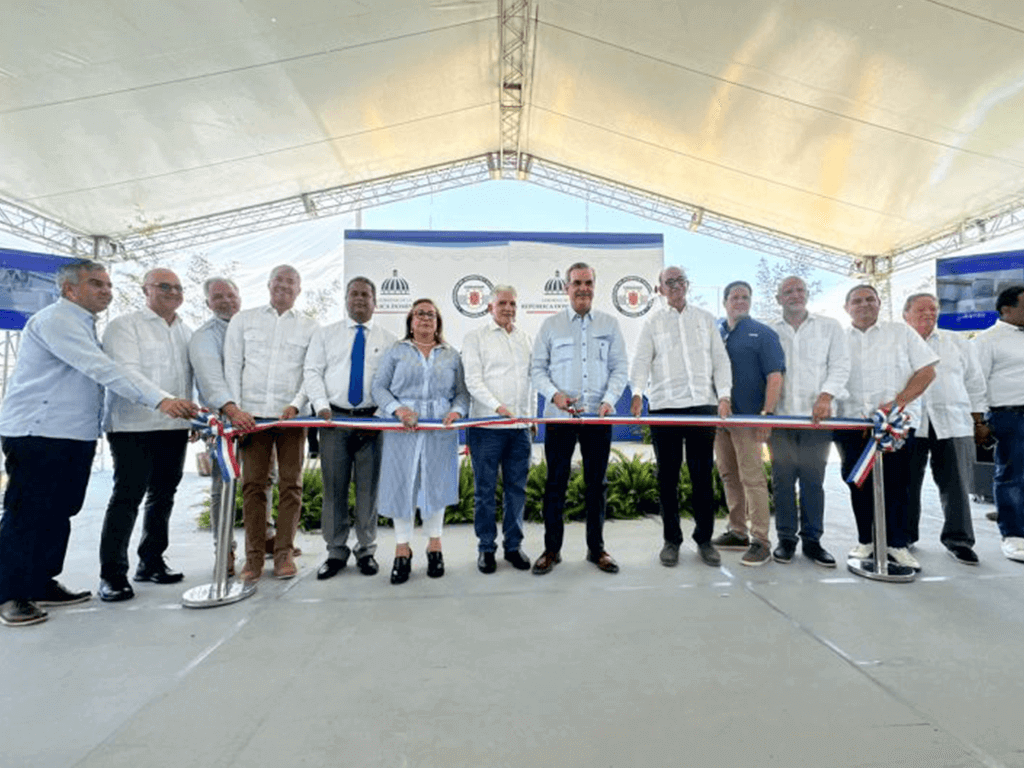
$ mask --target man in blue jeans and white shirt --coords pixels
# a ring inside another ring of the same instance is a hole
[[[497,541],[495,496],[498,468],[501,467],[503,486],[503,541],[504,559],[520,570],[529,570],[530,560],[521,550],[526,488],[531,452],[531,430],[526,423],[467,428],[466,436],[475,479],[475,531],[479,541],[478,568],[484,574],[495,573]],[[467,334],[463,343],[462,356],[466,386],[472,398],[469,417],[478,418],[497,415],[507,417],[529,417],[533,408],[533,395],[530,383],[531,338],[516,324],[517,292],[511,285],[496,285],[492,291],[488,308],[490,316],[484,324]]]

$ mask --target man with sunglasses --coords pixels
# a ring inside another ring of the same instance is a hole
[[[129,542],[141,502],[145,499],[143,531],[138,550],[139,561],[133,580],[164,584],[180,583],[184,575],[169,569],[163,557],[168,546],[169,522],[175,495],[183,471],[191,421],[185,418],[173,418],[107,389],[104,425],[113,460],[114,486],[105,514],[100,541],[100,599],[109,602],[125,601],[135,596],[127,578]],[[175,397],[188,398],[193,390],[193,373],[187,350],[192,331],[176,313],[183,300],[183,289],[176,273],[159,267],[144,274],[142,289],[146,307],[113,319],[102,337],[104,351],[123,366],[146,378]]]

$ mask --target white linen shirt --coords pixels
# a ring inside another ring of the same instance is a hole
[[[881,403],[892,401],[905,386],[914,373],[924,367],[938,362],[938,357],[919,335],[904,323],[880,321],[863,332],[851,326],[847,330],[851,362],[851,370],[848,386],[848,396],[840,403],[840,415],[850,418],[870,418]],[[911,416],[910,428],[918,428],[921,420],[921,403],[918,397],[904,408],[904,412]]]
[[[986,384],[986,394],[981,411],[993,406],[1024,406],[1024,329],[998,319],[995,325],[978,335],[973,342],[981,374]]]
[[[292,405],[300,412],[304,411],[307,401],[303,389],[303,375],[305,355],[313,334],[318,326],[314,320],[291,309],[281,314],[269,305],[239,312],[230,321],[225,338],[224,357],[225,376],[232,399],[241,409],[261,418],[279,418],[287,406]]]
[[[362,324],[365,328],[364,372],[362,397],[358,403],[351,403],[348,396],[351,371],[351,352],[356,336],[358,323],[350,318],[319,328],[313,333],[305,359],[304,370],[305,393],[317,413],[333,405],[341,408],[352,409],[375,407],[371,393],[372,379],[382,357],[398,339],[394,334],[369,320]]]
[[[974,355],[974,350],[966,339],[951,331],[935,329],[925,341],[940,359],[936,369],[936,377],[921,397],[923,411],[918,433],[926,435],[930,424],[938,439],[973,436],[973,420],[971,413],[984,411],[985,383]]]
[[[103,336],[103,349],[110,357],[130,370],[144,377],[174,397],[190,399],[193,393],[193,374],[187,350],[192,331],[176,316],[170,325],[147,306],[139,310],[117,317],[108,324]],[[148,406],[126,398],[108,388],[106,392],[104,426],[106,432],[138,432],[189,429],[191,422],[187,419],[172,418]]]
[[[641,330],[637,343],[630,376],[630,386],[634,396],[647,394],[651,410],[716,405],[721,398],[729,398],[733,383],[731,363],[714,318],[708,311],[686,304],[680,312],[667,305],[654,311]]]
[[[531,417],[535,415],[536,401],[531,385],[530,372],[532,341],[527,333],[515,325],[510,333],[496,323],[491,315],[486,323],[466,334],[463,341],[462,357],[466,387],[471,395],[470,418],[495,416],[497,407],[503,403],[515,417]],[[529,428],[527,424],[497,425],[491,428]]]
[[[819,395],[824,392],[832,396],[832,415],[836,413],[837,403],[846,398],[851,363],[847,340],[841,325],[837,320],[810,313],[796,329],[782,318],[770,324],[778,335],[785,354],[786,368],[782,393],[776,412],[783,415],[810,415]]]

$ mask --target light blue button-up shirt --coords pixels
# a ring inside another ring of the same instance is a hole
[[[214,316],[192,334],[188,347],[189,359],[193,369],[200,401],[204,407],[216,411],[232,400],[224,374],[223,351],[228,320]]]
[[[623,392],[628,381],[628,359],[624,339],[616,319],[611,315],[594,310],[583,316],[578,315],[571,306],[545,320],[536,338],[531,366],[531,376],[534,387],[545,400],[544,416],[565,416],[552,402],[553,396],[559,391],[577,399],[577,406],[583,408],[586,413],[596,413],[601,403],[606,402],[614,406]]]
[[[89,311],[62,297],[37,313],[29,320],[22,334],[16,365],[0,410],[0,435],[7,437],[31,436],[88,441],[98,439],[101,433],[101,420],[105,386],[133,402],[154,408],[168,395],[146,379],[131,372],[102,352],[95,330],[95,318]]]

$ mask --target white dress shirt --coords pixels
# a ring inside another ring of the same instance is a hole
[[[688,304],[680,311],[666,305],[654,311],[643,327],[638,340],[630,377],[630,383],[633,395],[647,395],[651,409],[684,408],[717,404],[720,399],[729,397],[733,385],[731,364],[714,317],[708,312]]]
[[[921,397],[923,411],[918,433],[927,435],[929,424],[933,428],[937,439],[973,436],[973,420],[971,412],[984,412],[985,383],[974,355],[974,350],[966,339],[951,331],[935,329],[925,341],[940,358],[936,371],[936,377]]]
[[[515,325],[509,333],[489,316],[484,324],[464,336],[462,354],[465,382],[471,397],[470,418],[495,416],[497,407],[503,403],[515,417],[532,417],[536,409],[536,402],[530,379],[532,341],[527,333]],[[495,428],[528,428],[527,424],[495,425]]]
[[[847,384],[850,373],[850,356],[846,338],[841,325],[837,320],[810,313],[796,329],[783,319],[774,322],[770,325],[778,335],[785,354],[786,368],[782,393],[777,409],[778,414],[809,416],[820,394],[826,393],[832,396],[832,414],[836,414],[837,402],[847,398]]]
[[[358,323],[350,318],[316,329],[311,339],[304,363],[305,393],[317,413],[332,406],[347,409],[375,407],[371,394],[371,383],[382,356],[398,340],[394,334],[369,320],[363,324],[365,344],[362,398],[358,403],[349,402],[349,389],[351,369],[351,352],[356,336]]]
[[[118,317],[106,327],[103,338],[103,349],[110,357],[130,370],[144,377],[174,397],[191,399],[193,391],[193,375],[187,348],[192,331],[176,315],[171,325],[147,307]],[[109,389],[106,393],[104,428],[107,432],[135,432],[188,429],[191,420],[170,417],[148,406],[126,398]]]
[[[307,402],[302,386],[305,355],[312,336],[317,327],[316,322],[292,309],[280,314],[269,304],[262,307],[239,312],[230,321],[225,338],[224,359],[225,376],[232,399],[242,410],[260,418],[278,418],[287,406],[294,406],[301,414]]]
[[[995,325],[978,335],[973,342],[982,377],[986,383],[986,395],[982,410],[995,406],[1024,406],[1024,329],[998,319]]]
[[[851,361],[851,370],[848,386],[848,396],[841,402],[840,415],[850,418],[870,418],[881,403],[892,401],[906,385],[915,372],[938,361],[938,355],[905,323],[880,321],[863,332],[851,326],[847,332]],[[911,428],[918,428],[921,420],[921,403],[919,397],[904,408],[904,412],[911,416]]]

